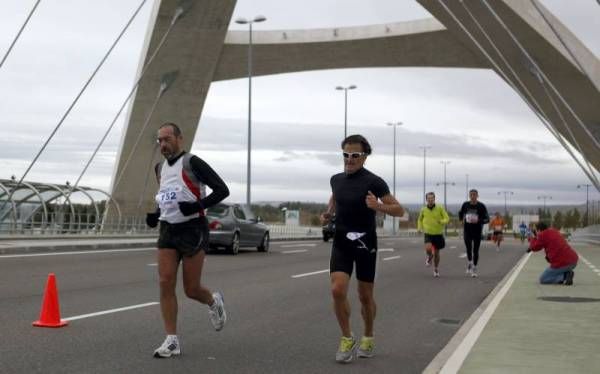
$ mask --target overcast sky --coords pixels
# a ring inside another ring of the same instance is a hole
[[[349,133],[361,133],[369,139],[375,151],[365,166],[385,179],[392,190],[392,128],[384,125],[392,120],[405,123],[398,129],[396,195],[400,201],[415,203],[422,199],[423,156],[419,146],[428,144],[427,187],[442,196],[442,160],[448,160],[447,177],[456,184],[448,188],[448,203],[458,203],[464,199],[467,173],[470,187],[479,188],[482,201],[492,203],[504,202],[498,191],[513,190],[512,203],[537,204],[537,195],[552,195],[552,203],[584,203],[586,194],[575,186],[588,182],[580,169],[514,92],[492,71],[461,69],[407,68],[322,70],[262,77],[253,79],[253,201],[293,200],[325,202],[330,194],[329,177],[342,169],[339,144],[343,136],[343,94],[334,86],[354,84],[359,88],[349,93]],[[0,161],[3,165],[0,178],[20,177],[141,0],[43,0],[0,72],[0,129]],[[26,180],[62,183],[75,180],[133,84],[152,4],[150,0],[32,170]],[[239,0],[232,19],[263,14],[269,19],[255,29],[291,29],[353,26],[429,18],[430,14],[416,2],[391,0],[345,0],[343,8],[338,0]],[[245,200],[246,161],[247,79],[212,83],[192,151],[210,163],[230,186],[232,202]],[[596,56],[600,56],[600,6],[593,0],[543,0],[543,4],[562,20]],[[123,125],[122,117],[81,184],[108,190]],[[0,57],[4,54],[36,0],[2,0],[0,19]],[[235,22],[230,29],[242,29]]]

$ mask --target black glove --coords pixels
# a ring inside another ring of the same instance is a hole
[[[183,215],[186,216],[194,214],[199,213],[202,208],[202,206],[199,201],[195,201],[197,202],[179,202],[179,208]]]
[[[146,223],[150,228],[154,228],[158,225],[160,214],[160,209],[157,209],[157,211],[151,213],[147,213],[146,216]]]

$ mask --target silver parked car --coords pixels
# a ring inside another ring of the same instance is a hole
[[[260,217],[255,217],[251,210],[245,205],[235,204],[220,203],[207,209],[206,213],[210,229],[209,241],[210,249],[216,249],[223,248],[230,253],[236,255],[239,251],[240,247],[256,247],[259,252],[269,252],[270,238],[268,226],[262,223]]]

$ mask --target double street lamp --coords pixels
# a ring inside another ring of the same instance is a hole
[[[440,184],[444,186],[444,208],[447,212],[447,206],[446,202],[447,198],[447,185],[455,185],[455,183],[453,182],[447,182],[447,172],[446,174],[447,165],[451,163],[451,161],[441,161],[439,162],[443,165],[444,171],[444,177],[443,182],[437,183],[436,185],[440,186]]]
[[[351,85],[347,87],[338,86],[337,85],[336,90],[343,90],[344,92],[344,140],[347,136],[347,110],[348,104],[347,106],[348,98],[348,90],[352,90],[357,88],[357,86],[355,85]]]
[[[586,213],[585,217],[584,226],[587,226],[589,222],[589,187],[593,186],[590,184],[579,184],[581,185],[577,185],[577,189],[585,187],[586,189]]]
[[[388,125],[386,126],[392,126],[393,128],[393,195],[396,196],[396,128],[402,125],[404,123],[400,122],[391,122],[386,124]],[[395,236],[396,232],[396,227],[395,216],[392,216],[393,233]]]
[[[432,147],[430,146],[425,145],[425,146],[418,147],[423,149],[423,198],[425,203],[427,202],[426,199],[425,195],[426,195],[426,150]]]
[[[504,205],[505,217],[508,217],[507,204],[507,196],[510,195],[514,195],[514,192],[510,191],[500,191],[499,190],[498,195],[504,195]]]
[[[546,212],[546,201],[547,199],[551,200],[552,198],[552,196],[546,195],[540,195],[542,196],[537,196],[538,201],[539,200],[543,200],[543,213],[545,216]]]
[[[239,24],[247,24],[249,27],[248,59],[248,133],[247,156],[247,180],[246,203],[249,208],[251,201],[251,124],[252,112],[251,108],[252,98],[252,28],[253,23],[257,23],[266,21],[266,17],[259,15],[250,20],[243,18],[238,18],[235,22]]]

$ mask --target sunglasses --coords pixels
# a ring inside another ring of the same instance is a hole
[[[365,152],[353,152],[347,153],[349,152],[343,152],[343,157],[347,159],[348,158],[356,159],[360,158],[360,157],[365,155]]]

